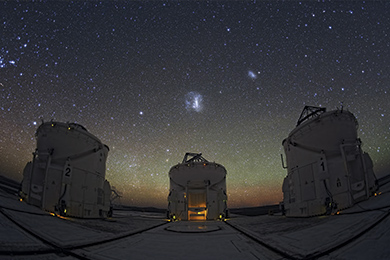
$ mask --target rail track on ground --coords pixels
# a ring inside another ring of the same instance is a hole
[[[386,219],[390,216],[390,206],[382,207],[376,209],[371,209],[367,211],[379,210],[383,212],[379,218],[375,222],[371,223],[365,228],[358,232],[352,235],[347,239],[342,241],[335,245],[333,245],[326,249],[321,251],[316,252],[312,254],[304,255],[298,253],[294,253],[288,252],[267,242],[261,238],[261,235],[254,234],[253,232],[249,232],[243,228],[238,225],[233,224],[228,221],[224,222],[237,231],[241,234],[249,238],[253,241],[276,254],[280,256],[284,259],[295,260],[310,260],[319,259],[336,251],[352,243],[364,235],[368,233]],[[387,208],[387,210],[384,209]]]
[[[79,252],[73,252],[76,250],[106,244],[128,238],[157,228],[170,223],[175,224],[171,222],[165,222],[145,228],[122,233],[112,237],[86,243],[80,243],[76,245],[68,246],[62,246],[52,241],[45,236],[40,235],[19,221],[14,220],[7,212],[13,210],[8,208],[0,207],[0,213],[22,230],[47,246],[47,249],[35,250],[14,251],[10,250],[4,250],[0,251],[0,256],[18,256],[54,254],[60,256],[70,256],[79,259],[89,260],[93,258],[84,255]],[[343,247],[351,243],[360,237],[367,233],[384,220],[389,217],[390,211],[384,211],[383,215],[360,232],[355,234],[348,239],[323,251],[311,255],[301,256],[289,253],[268,243],[261,239],[261,237],[248,232],[240,227],[227,221],[222,221],[228,226],[235,230],[240,234],[248,238],[256,244],[261,246],[277,255],[282,259],[298,260],[307,259],[318,259],[338,250]],[[53,217],[43,213],[44,216]],[[35,214],[37,213],[31,212],[31,214]]]
[[[16,210],[4,207],[0,207],[0,214],[2,215],[22,230],[34,238],[46,245],[48,249],[15,251],[11,250],[0,250],[0,256],[13,256],[44,255],[54,254],[58,256],[70,256],[77,259],[90,260],[93,258],[89,256],[86,256],[79,252],[74,252],[77,250],[106,244],[118,241],[149,231],[153,230],[170,223],[174,224],[176,223],[167,221],[162,223],[145,228],[121,233],[108,238],[69,246],[63,246],[50,240],[48,236],[43,236],[34,231],[22,222],[14,219],[12,217],[8,212],[11,211],[21,212],[20,210]],[[228,221],[220,221],[220,222],[233,229],[244,237],[248,238],[257,245],[279,256],[279,259],[300,260],[306,259],[304,260],[318,259],[338,250],[348,245],[360,237],[366,234],[383,221],[390,216],[390,211],[384,211],[382,208],[383,213],[379,218],[360,232],[355,234],[348,239],[323,251],[313,254],[304,256],[285,251],[268,243],[261,238],[261,235],[256,235],[251,232],[249,232],[237,225],[233,224]],[[43,213],[42,216],[52,217],[53,216]],[[23,212],[37,215],[35,212]]]
[[[80,249],[101,245],[117,241],[133,236],[140,234],[144,232],[152,230],[169,223],[168,221],[140,229],[125,232],[106,238],[89,242],[68,246],[63,246],[48,239],[49,235],[45,236],[39,234],[23,223],[12,218],[12,216],[6,211],[13,211],[36,215],[41,215],[44,217],[52,217],[54,216],[45,213],[39,214],[32,212],[22,211],[0,206],[0,214],[2,215],[19,228],[48,247],[47,249],[33,250],[24,250],[20,251],[10,250],[0,250],[0,256],[19,256],[38,255],[42,255],[55,254],[61,256],[71,256],[80,259],[88,260],[93,259],[73,251]]]
[[[18,209],[0,205],[0,215],[7,219],[21,230],[41,243],[46,247],[35,250],[25,249],[27,250],[5,250],[0,249],[0,258],[3,256],[37,256],[54,255],[62,257],[69,256],[73,257],[77,259],[89,260],[93,260],[93,253],[85,256],[81,250],[100,245],[102,246],[114,242],[119,242],[123,240],[158,228],[170,224],[175,225],[175,222],[166,221],[143,228],[126,231],[100,239],[96,239],[92,241],[76,243],[71,245],[62,245],[50,239],[50,234],[43,235],[30,227],[23,221],[13,218],[13,214],[22,213],[34,215],[38,215],[44,217],[54,217],[46,212],[35,212],[25,211]],[[358,212],[345,214],[357,214],[366,211],[380,211],[381,213],[376,220],[369,223],[361,230],[353,234],[347,239],[342,240],[339,244],[332,245],[323,250],[305,255],[298,252],[292,252],[276,246],[263,239],[261,234],[255,233],[229,221],[220,221],[222,226],[228,227],[234,230],[239,234],[247,238],[259,247],[269,251],[278,256],[277,259],[302,260],[310,260],[319,259],[337,251],[351,244],[358,239],[368,233],[389,217],[390,213],[389,205],[371,209],[363,209]],[[126,216],[118,216],[118,218],[126,218]]]

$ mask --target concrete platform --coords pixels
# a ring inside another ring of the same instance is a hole
[[[382,187],[381,194],[341,212],[337,215],[306,218],[287,218],[283,216],[262,216],[248,217],[235,215],[225,223],[221,221],[191,222],[167,222],[163,214],[127,211],[114,212],[113,218],[105,220],[91,219],[60,218],[18,200],[16,196],[0,191],[0,259],[344,259],[390,259],[390,185]]]
[[[390,247],[388,247],[390,240],[390,186],[388,185],[382,188],[382,193],[358,204],[351,208],[341,211],[336,215],[312,217],[308,218],[287,218],[283,216],[273,216],[239,217],[233,218],[229,221],[240,229],[265,243],[298,259],[315,259],[319,258],[328,259],[390,259]]]
[[[210,225],[210,222],[179,222],[165,228],[165,230],[180,233],[206,233],[218,231],[222,229],[220,225]]]

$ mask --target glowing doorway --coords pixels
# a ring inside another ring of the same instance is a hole
[[[207,197],[206,190],[200,189],[202,190],[193,190],[189,191],[188,196],[188,220],[193,221],[202,221],[206,220],[207,216],[207,211],[206,207],[207,201]]]

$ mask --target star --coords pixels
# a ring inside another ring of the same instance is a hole
[[[287,173],[280,165],[280,155],[284,152],[281,143],[295,127],[300,114],[305,105],[326,107],[329,111],[341,105],[357,117],[359,124],[358,132],[365,152],[369,153],[373,161],[375,174],[380,177],[390,173],[390,132],[387,114],[390,110],[389,95],[390,59],[388,29],[389,1],[329,1],[319,3],[315,1],[222,1],[168,1],[162,4],[157,1],[75,1],[71,4],[66,1],[0,1],[0,7],[3,14],[0,53],[0,116],[3,137],[0,141],[0,174],[22,182],[24,168],[36,148],[35,133],[41,121],[77,122],[109,147],[105,178],[123,194],[122,202],[138,206],[166,207],[169,187],[168,173],[170,168],[182,159],[186,152],[202,153],[207,160],[222,164],[227,169],[228,207],[255,206],[278,203],[283,199],[282,182]]]

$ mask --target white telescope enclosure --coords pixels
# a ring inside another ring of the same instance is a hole
[[[24,170],[24,176],[22,184],[21,197],[28,203],[39,207],[47,211],[64,216],[69,216],[85,218],[95,218],[106,217],[111,214],[111,205],[110,200],[111,190],[109,182],[105,179],[106,161],[109,149],[108,146],[104,145],[99,139],[87,131],[82,125],[74,123],[48,122],[43,122],[36,131],[37,147],[33,155],[32,161],[28,162]]]
[[[295,128],[283,142],[283,145],[287,163],[287,174],[283,183],[283,201],[282,206],[286,216],[311,216],[331,213],[351,206],[360,201],[367,199],[377,188],[376,178],[373,169],[373,163],[369,155],[362,150],[362,143],[357,135],[358,123],[355,117],[351,112],[340,109],[327,112],[326,108],[306,106],[303,110]]]
[[[201,153],[186,153],[182,162],[172,167],[169,172],[170,186],[170,190],[168,198],[168,217],[173,220],[184,220],[197,221],[223,219],[227,216],[226,172],[226,169],[221,165],[214,162],[210,162],[203,158]]]

